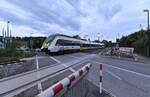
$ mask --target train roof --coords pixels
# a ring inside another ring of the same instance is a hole
[[[76,39],[78,38],[75,38],[71,36],[60,34],[54,34],[49,36],[57,37],[55,36],[61,36],[71,38]],[[85,39],[78,39],[79,40],[87,41]]]
[[[48,37],[55,37],[60,36],[70,38],[82,41],[83,42],[87,43],[98,44],[96,45],[100,44],[99,45],[103,43],[92,42],[94,41],[88,41],[84,39],[79,39],[69,36],[61,34],[53,34]]]

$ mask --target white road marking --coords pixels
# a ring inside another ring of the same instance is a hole
[[[49,57],[58,63],[62,63],[62,62],[53,57]]]
[[[123,80],[121,78],[107,69],[106,72],[107,72],[111,75],[120,80]]]
[[[69,56],[77,59],[81,57],[77,57],[72,55],[67,55]]]
[[[68,67],[68,66],[60,61],[53,57],[49,57],[58,63],[63,63],[61,65],[65,66],[63,67]],[[76,70],[74,70],[74,69],[70,67],[69,70],[73,72],[76,72]]]
[[[79,57],[72,55],[67,55],[78,59],[82,58],[93,57],[96,55],[92,54],[85,54],[87,55],[82,55]]]
[[[76,70],[74,70],[74,69],[70,67],[69,70],[73,72],[76,72]],[[65,67],[69,67],[65,64],[60,64],[63,65]]]
[[[140,73],[133,71],[122,68],[110,65],[102,63],[101,64],[102,64],[106,66],[110,67],[124,71],[135,74],[140,76],[144,76],[145,77],[150,78],[150,75],[148,75]],[[95,61],[91,61],[99,64],[100,64],[101,63],[99,62]]]
[[[38,79],[40,78],[39,67],[39,62],[37,54],[35,57],[36,63],[37,76],[37,80]],[[39,81],[36,83],[38,84],[38,88],[39,92],[42,92],[43,89],[42,88],[41,82]]]

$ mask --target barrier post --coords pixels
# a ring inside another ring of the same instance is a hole
[[[103,80],[102,71],[103,65],[101,63],[99,66],[100,71],[100,75],[99,80],[100,81],[99,84],[99,91],[101,95],[102,93],[102,78]]]

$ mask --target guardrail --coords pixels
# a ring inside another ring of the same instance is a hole
[[[85,75],[87,74],[92,65],[89,63],[88,64],[84,66],[80,69],[74,73],[63,79],[49,88],[42,92],[38,95],[36,96],[39,97],[52,97],[58,94],[66,88],[67,88],[71,87],[72,83],[73,83],[84,76]]]

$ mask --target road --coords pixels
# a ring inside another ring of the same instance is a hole
[[[150,64],[137,62],[130,60],[115,59],[115,58],[104,57],[97,54],[79,53],[72,53],[74,54],[69,54],[57,56],[52,56],[48,57],[50,58],[57,62],[57,64],[52,64],[55,66],[46,69],[42,69],[40,76],[42,73],[42,77],[46,76],[47,74],[51,74],[53,73],[69,66],[74,66],[67,69],[72,72],[73,72],[81,67],[86,63],[88,62],[92,63],[93,66],[92,67],[87,78],[88,80],[93,82],[94,84],[98,86],[99,82],[99,68],[98,64],[102,63],[104,65],[103,74],[104,77],[103,82],[103,88],[107,91],[111,93],[113,95],[117,97],[150,97]],[[12,86],[13,88],[13,85],[11,85],[11,82],[5,82],[5,84],[9,87],[5,87],[0,81],[0,86],[1,88],[1,84],[4,87],[0,89],[1,94],[3,92],[1,91],[6,92],[7,89],[4,89]],[[28,80],[37,80],[37,77],[34,78],[28,75]],[[34,76],[36,76],[37,73],[36,72]],[[24,82],[23,80],[20,81]],[[12,88],[8,89],[11,90]],[[34,74],[33,72],[32,75]]]
[[[99,78],[98,80],[99,74],[99,68],[98,64],[102,63],[104,65],[103,76],[104,76],[103,85],[104,89],[113,94],[114,96],[119,97],[150,97],[150,64],[148,63],[143,63],[137,62],[130,60],[125,60],[105,57],[95,54],[94,53],[93,57],[86,61],[90,61],[93,65],[92,69],[90,70],[88,79],[95,83],[97,86],[99,83]],[[87,56],[88,54],[83,53],[79,53],[77,54],[70,54],[66,57],[55,57],[56,59],[64,62],[67,57],[70,56],[70,58],[74,58],[80,59],[83,56]],[[73,59],[69,59],[71,60]]]

